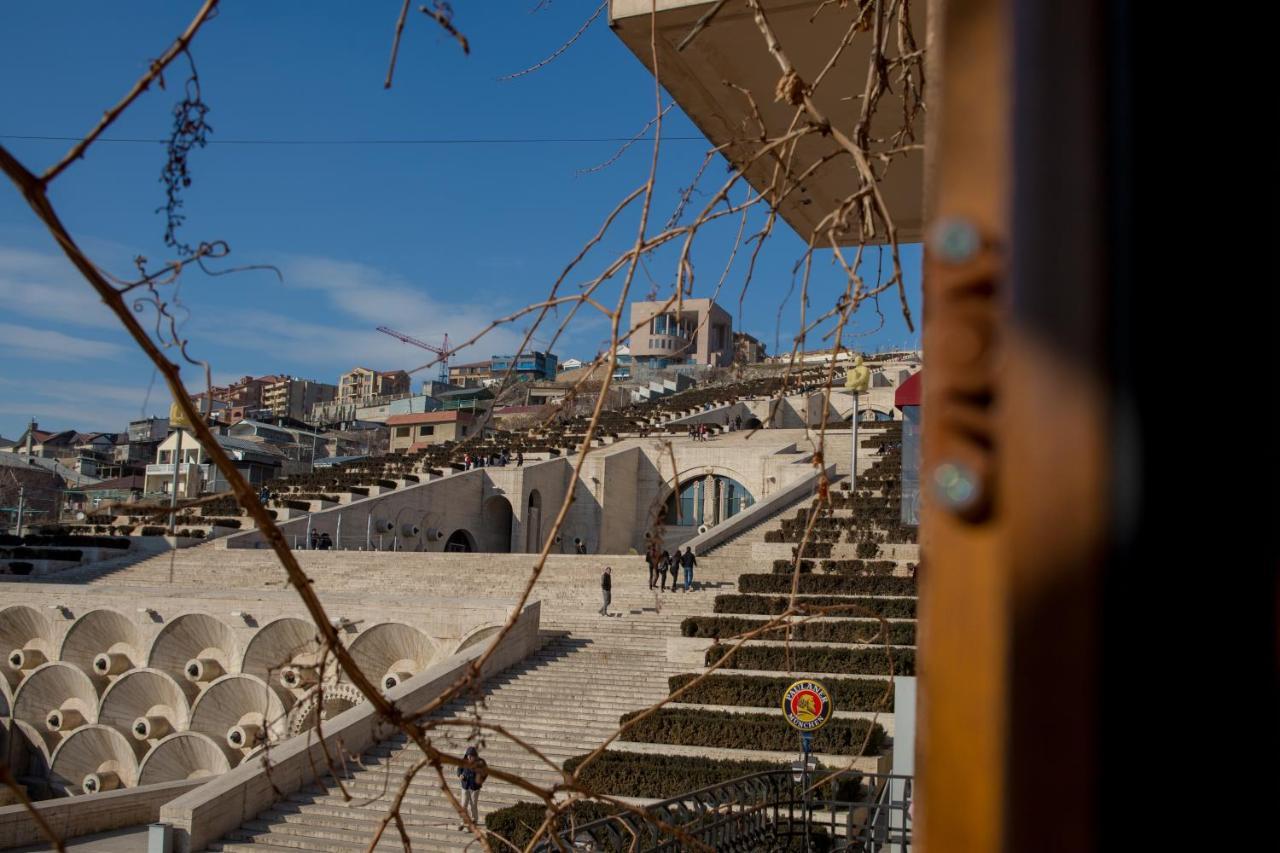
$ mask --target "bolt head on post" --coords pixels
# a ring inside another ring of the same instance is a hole
[[[932,479],[935,494],[941,504],[951,511],[959,512],[967,509],[977,503],[981,496],[980,484],[976,475],[966,464],[958,462],[945,462],[934,470]]]
[[[966,219],[955,217],[939,220],[930,230],[928,238],[928,247],[941,260],[950,264],[961,264],[969,262],[977,253],[981,245],[981,237],[976,227]]]

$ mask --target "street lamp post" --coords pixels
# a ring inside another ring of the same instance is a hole
[[[858,410],[859,394],[869,388],[870,380],[870,370],[863,363],[862,355],[854,356],[852,367],[847,369],[845,387],[852,392],[853,402],[851,416],[851,440],[852,444],[851,453],[850,493],[852,497],[856,492],[857,473],[856,469],[858,444]]]

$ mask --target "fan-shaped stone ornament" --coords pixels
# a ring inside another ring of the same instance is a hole
[[[203,689],[223,675],[235,672],[240,659],[237,642],[231,628],[216,618],[204,613],[189,613],[175,618],[157,635],[148,654],[147,665],[165,672],[172,676],[181,686],[189,701],[193,702]]]
[[[231,766],[224,749],[208,736],[197,732],[181,732],[167,736],[154,745],[142,760],[139,770],[139,785],[207,778],[229,771]]]
[[[382,623],[371,627],[360,634],[350,643],[350,652],[353,659],[370,679],[376,682],[384,692],[391,689],[429,666],[438,656],[435,646],[427,636],[418,630],[402,623]]]
[[[128,671],[109,686],[103,694],[98,707],[97,722],[112,727],[134,740],[147,742],[149,747],[171,733],[185,731],[189,724],[189,707],[185,694],[177,682],[168,674],[157,669],[142,668]]]
[[[138,761],[134,746],[123,734],[107,726],[87,725],[78,729],[61,742],[52,754],[50,769],[50,783],[56,788],[70,795],[95,793],[137,785]]]
[[[27,675],[15,693],[13,716],[27,724],[38,733],[51,753],[63,737],[82,725],[95,722],[98,702],[97,692],[88,676],[69,663],[53,662],[42,665]]]
[[[294,617],[284,617],[268,623],[255,633],[247,645],[240,672],[258,677],[274,689],[286,707],[290,707],[308,689],[325,676],[319,671],[321,656],[317,630],[313,623]],[[331,659],[325,666],[331,673],[335,668]]]
[[[83,614],[70,626],[61,646],[60,660],[74,665],[89,676],[100,693],[117,677],[142,663],[143,644],[140,631],[135,623],[123,614],[111,609],[96,609]]]
[[[260,679],[245,673],[220,677],[204,690],[192,707],[190,729],[207,735],[222,746],[233,766],[267,742],[279,740],[285,733],[287,725],[286,713],[280,698]]]
[[[0,669],[11,687],[16,689],[26,674],[44,663],[55,659],[55,631],[50,621],[38,611],[27,605],[14,605],[0,609],[0,651],[3,655],[0,665]]]

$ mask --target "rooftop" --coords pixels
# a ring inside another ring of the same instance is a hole
[[[472,419],[471,413],[457,410],[429,412],[392,415],[387,420],[387,426],[451,422]]]

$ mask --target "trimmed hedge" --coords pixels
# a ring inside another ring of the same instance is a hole
[[[855,618],[867,618],[871,616],[882,616],[887,618],[916,619],[916,600],[909,598],[892,599],[856,597],[811,596],[801,595],[796,597],[796,605],[813,608],[837,606],[847,608],[824,614],[832,617]],[[714,612],[720,614],[776,615],[785,612],[789,605],[789,596],[775,596],[740,594],[722,594],[715,597]]]
[[[486,828],[505,839],[522,850],[532,839],[534,834],[545,820],[547,812],[545,804],[525,801],[520,801],[515,804],[489,813],[483,818]],[[594,821],[617,812],[617,808],[596,802],[586,801],[574,803],[566,812],[562,812],[552,831],[562,831]],[[548,838],[545,833],[542,838]]]
[[[854,575],[828,574],[801,576],[799,582],[799,593],[838,595],[901,596],[913,596],[917,594],[916,581],[909,577],[873,575]],[[790,594],[793,577],[776,574],[744,574],[739,577],[738,588],[741,593],[767,593]]]
[[[781,714],[746,713],[678,708],[662,708],[635,723],[621,734],[620,740],[632,742],[674,744],[687,746],[786,751],[796,747],[796,734]],[[832,719],[813,735],[814,752],[841,755],[877,755],[886,740],[882,726],[863,719]],[[622,715],[620,722],[625,724],[646,712],[636,711]]]
[[[16,561],[8,563],[8,570],[14,575],[29,575],[33,570],[33,564],[28,562]]]
[[[162,536],[166,534],[168,530],[164,527],[158,526],[143,526],[140,532],[140,535],[145,536]]]
[[[729,760],[700,757],[606,751],[590,764],[579,777],[579,782],[589,789],[620,797],[665,799],[751,774],[774,769],[790,769],[790,765],[760,760]],[[850,775],[839,779],[835,784],[835,799],[850,801],[857,799],[861,790],[860,776]],[[565,760],[564,771],[572,773],[587,756],[582,755]],[[794,732],[788,750],[796,747]]]
[[[868,561],[859,559],[822,560],[821,569],[824,573],[831,573],[845,575],[887,575],[892,574],[898,564],[892,560],[876,560]]]
[[[881,623],[877,620],[846,619],[835,622],[807,622],[791,626],[791,639],[797,641],[840,643],[883,643],[884,639],[881,635]],[[684,637],[727,638],[758,629],[768,623],[764,620],[755,620],[732,616],[697,616],[684,619],[680,626]],[[915,645],[916,627],[914,623],[887,622],[889,643],[895,645]],[[783,640],[786,636],[786,625],[780,625],[756,636],[763,640]]]
[[[773,572],[776,574],[790,576],[794,573],[795,567],[795,561],[791,560],[775,560],[773,564]],[[809,573],[813,571],[815,565],[813,560],[804,559],[799,561],[801,573]],[[824,566],[828,561],[824,561]]]
[[[731,646],[717,645],[706,649],[705,665],[711,666],[724,657],[730,656],[723,668],[771,671],[784,671],[886,675],[891,674],[888,652],[881,648],[864,649],[833,646],[820,647],[745,646],[730,655]],[[893,675],[915,675],[915,654],[913,649],[893,649]]]
[[[707,676],[688,692],[680,696],[678,701],[690,704],[776,708],[780,706],[782,695],[795,679],[789,676],[769,677],[714,673]],[[846,711],[894,711],[893,682],[886,680],[858,679],[826,679],[823,683],[830,693],[836,709]],[[699,674],[682,674],[671,676],[668,681],[669,689],[673,693],[698,678]]]
[[[211,524],[215,527],[240,528],[242,524],[241,520],[237,518],[216,518],[211,520]]]

